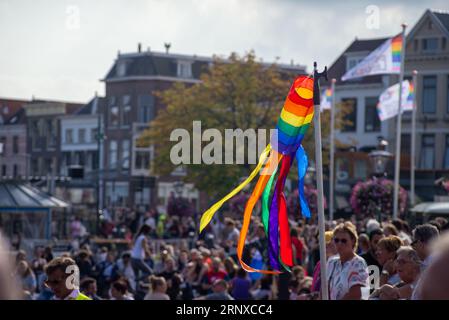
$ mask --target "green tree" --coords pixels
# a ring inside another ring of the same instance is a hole
[[[202,131],[211,128],[218,129],[224,137],[224,129],[267,129],[267,136],[275,126],[292,81],[298,75],[282,71],[275,63],[269,66],[257,62],[255,54],[251,52],[242,57],[234,53],[226,60],[215,59],[212,65],[201,74],[201,82],[193,85],[188,85],[181,83],[176,83],[169,89],[155,94],[167,108],[158,111],[158,115],[152,122],[149,129],[143,132],[138,142],[140,146],[154,145],[156,152],[156,156],[153,160],[153,174],[160,176],[170,174],[175,168],[170,159],[170,150],[177,142],[170,141],[170,133],[177,128],[183,128],[189,131],[192,137],[192,121],[201,121]],[[187,171],[186,182],[193,182],[198,189],[206,192],[212,197],[219,197],[223,196],[238,184],[243,177],[247,177],[254,166],[245,162],[245,164],[214,164],[210,165],[202,164],[191,164],[186,166]],[[314,157],[314,142],[312,125],[304,139],[304,146],[312,161]],[[329,112],[322,112],[322,134],[325,139],[329,134]],[[323,159],[324,164],[328,164],[328,151],[324,148]],[[296,174],[296,169],[292,168],[292,174]],[[203,147],[209,142],[202,142]]]

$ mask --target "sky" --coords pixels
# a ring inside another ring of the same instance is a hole
[[[0,97],[24,99],[50,99],[85,103],[96,93],[104,96],[105,86],[101,80],[112,65],[119,52],[136,52],[139,41],[144,50],[164,51],[164,43],[171,42],[171,53],[207,56],[217,55],[228,56],[232,51],[242,55],[251,50],[265,62],[295,63],[307,66],[308,71],[312,70],[313,61],[318,61],[319,66],[331,65],[356,37],[361,39],[391,36],[401,31],[401,23],[406,22],[410,30],[428,8],[449,11],[449,2],[445,0],[408,1],[382,0],[310,1],[294,0],[65,0],[0,0]]]

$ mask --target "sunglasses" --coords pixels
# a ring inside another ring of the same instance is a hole
[[[341,238],[343,239],[338,238],[334,238],[333,240],[337,245],[340,241],[342,244],[346,244],[348,241],[347,239]]]

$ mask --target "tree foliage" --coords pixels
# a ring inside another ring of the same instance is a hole
[[[275,64],[270,65],[259,63],[252,51],[241,57],[234,53],[226,60],[215,59],[211,66],[202,73],[199,83],[188,85],[181,83],[175,83],[170,89],[155,93],[158,98],[166,108],[159,110],[157,116],[150,124],[150,128],[143,132],[138,142],[140,146],[154,145],[157,154],[152,163],[153,174],[160,176],[169,174],[176,168],[170,160],[170,150],[177,142],[170,141],[171,132],[177,128],[183,128],[189,131],[192,138],[192,121],[201,121],[202,131],[211,128],[218,129],[224,138],[224,129],[267,129],[267,143],[269,130],[275,128],[276,123],[292,81],[298,75],[284,72]],[[254,164],[248,164],[246,158],[245,164],[224,164],[224,158],[222,164],[186,164],[187,174],[185,182],[193,182],[198,189],[206,192],[213,197],[223,196],[234,187],[254,169]],[[313,126],[311,126],[304,140],[304,146],[312,161],[314,157],[314,145]],[[322,112],[322,134],[324,140],[329,134],[329,112]],[[328,153],[326,147],[323,151],[323,164],[328,164]],[[202,142],[202,148],[209,143]]]

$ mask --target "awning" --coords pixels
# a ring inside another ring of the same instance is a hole
[[[45,193],[34,187],[28,184],[10,181],[0,181],[0,210],[16,209],[38,209],[61,208],[69,207],[69,204],[63,201]]]
[[[413,208],[410,211],[415,212],[427,214],[427,213],[432,214],[449,214],[449,202],[424,202],[417,205]]]

